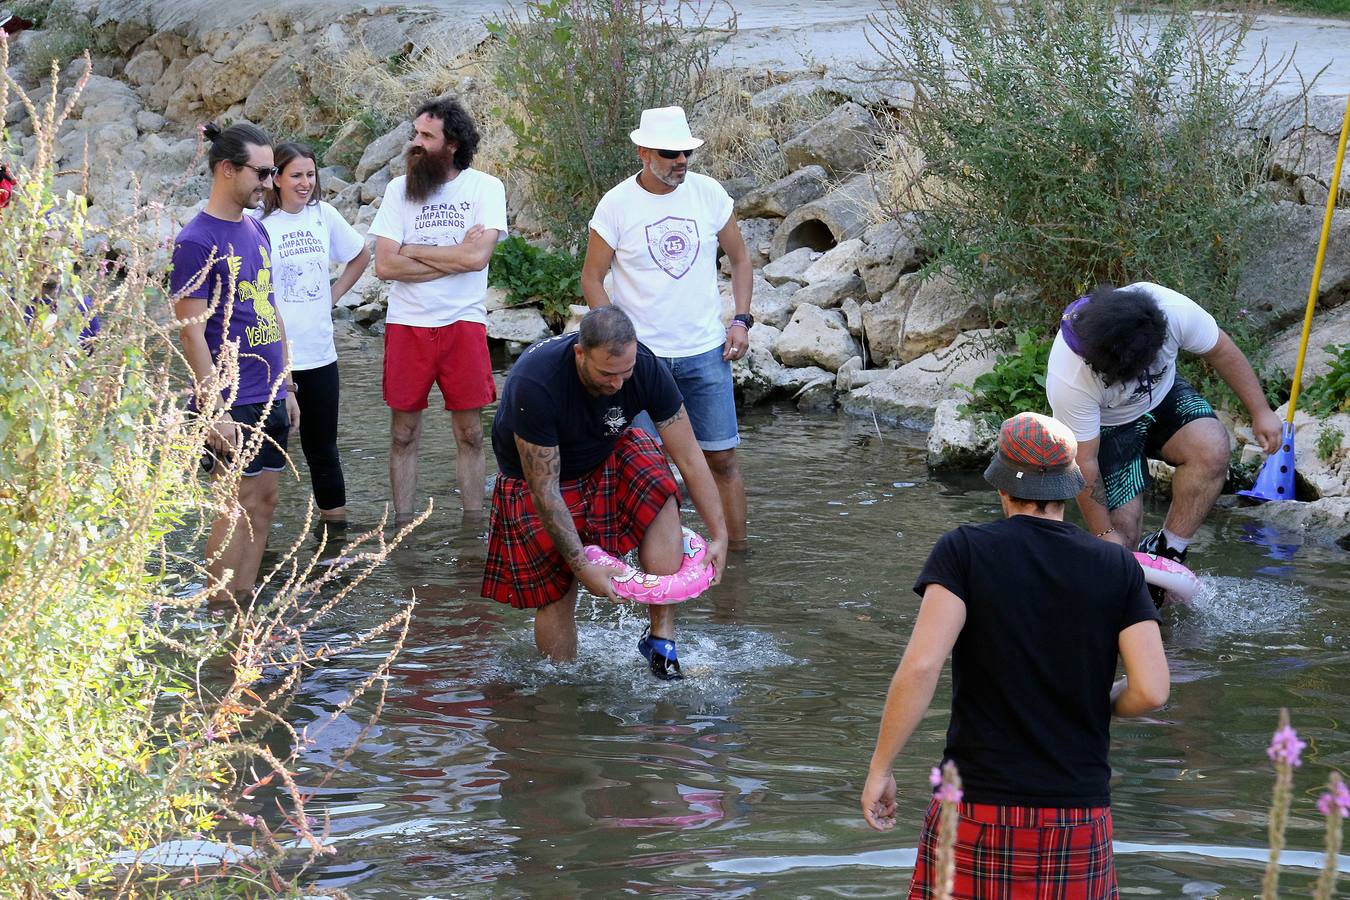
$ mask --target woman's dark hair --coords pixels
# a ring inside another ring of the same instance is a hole
[[[202,131],[204,138],[210,145],[208,153],[209,170],[214,173],[218,164],[223,161],[228,161],[237,166],[248,165],[249,157],[248,145],[267,147],[271,147],[271,140],[262,129],[250,123],[244,122],[235,124],[223,129],[213,121],[203,126]]]
[[[1091,295],[1091,299],[1075,315],[1071,328],[1081,347],[1080,354],[1093,370],[1108,384],[1120,384],[1135,378],[1146,372],[1162,347],[1166,336],[1167,320],[1153,297],[1143,290],[1100,286]]]
[[[457,146],[452,158],[456,169],[464,170],[470,167],[480,141],[480,135],[470,115],[459,101],[451,98],[442,98],[424,103],[416,112],[414,119],[425,114],[441,121],[444,138],[448,141],[454,141]]]
[[[280,174],[274,179],[272,188],[264,191],[264,216],[269,215],[281,207],[280,192],[280,182],[288,165],[298,159],[306,159],[315,163],[315,179],[313,191],[306,205],[315,205],[321,200],[321,182],[318,163],[315,152],[307,145],[299,142],[286,142],[274,147],[274,164]]]

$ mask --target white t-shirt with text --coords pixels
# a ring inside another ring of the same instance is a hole
[[[452,246],[461,243],[466,232],[476,224],[498,231],[498,241],[507,235],[505,190],[501,180],[469,167],[461,172],[420,203],[409,202],[405,193],[406,176],[395,177],[388,184],[380,207],[369,229],[370,236],[388,238],[402,245]],[[488,284],[487,267],[479,271],[451,274],[424,283],[392,282],[386,319],[390,323],[424,327],[439,327],[459,321],[469,321],[487,324],[485,300]]]
[[[1082,441],[1098,438],[1102,426],[1114,426],[1131,422],[1158,406],[1175,384],[1178,351],[1203,354],[1215,349],[1221,331],[1214,317],[1185,295],[1157,284],[1139,281],[1127,288],[1146,292],[1152,296],[1166,317],[1167,327],[1163,345],[1144,377],[1120,384],[1106,385],[1082,357],[1069,348],[1062,334],[1057,334],[1050,353],[1046,379],[1046,391],[1054,416],[1071,428],[1077,440]]]
[[[726,331],[720,319],[722,306],[716,275],[718,233],[732,217],[733,200],[714,178],[691,172],[680,186],[666,194],[653,194],[642,187],[635,176],[626,179],[601,198],[589,227],[614,250],[610,299],[632,318],[638,339],[659,357],[676,358],[696,355],[724,345]]]
[[[278,209],[263,218],[261,209],[248,211],[260,219],[269,236],[272,248],[272,275],[276,299],[286,331],[292,370],[303,371],[335,363],[337,355],[333,340],[332,303],[330,287],[330,263],[346,263],[358,255],[364,245],[363,237],[330,204],[321,201],[293,214]]]

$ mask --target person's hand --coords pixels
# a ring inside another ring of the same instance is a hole
[[[623,572],[622,568],[608,565],[587,563],[575,572],[577,579],[589,592],[598,597],[606,598],[617,603],[625,602],[624,598],[620,597],[615,590],[612,577]]]
[[[468,244],[480,240],[484,237],[486,230],[482,224],[473,224],[465,233],[461,243]]]
[[[708,542],[705,560],[705,564],[713,566],[714,576],[712,585],[720,584],[724,571],[728,548],[728,540],[724,537]]]
[[[224,412],[212,425],[206,435],[208,445],[218,458],[228,461],[238,449],[240,442],[241,434],[237,423],[229,416],[228,412]]]
[[[1268,409],[1253,416],[1252,427],[1253,434],[1257,442],[1267,455],[1272,455],[1279,450],[1283,435],[1283,421],[1272,411]]]
[[[888,831],[894,827],[896,810],[896,784],[893,774],[889,771],[883,774],[869,773],[861,797],[861,805],[864,818],[870,827],[879,831]]]
[[[1106,534],[1101,536],[1100,539],[1109,542],[1117,544],[1132,552],[1136,549],[1119,530],[1111,530]]]
[[[288,391],[285,400],[285,407],[288,414],[290,424],[289,433],[293,436],[298,435],[299,431],[300,417],[300,409],[298,405],[298,399],[293,391]]]
[[[749,343],[748,336],[748,329],[740,325],[734,323],[727,328],[722,360],[732,361],[742,359],[748,352]]]

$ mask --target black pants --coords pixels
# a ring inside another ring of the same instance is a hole
[[[345,484],[337,444],[337,434],[339,399],[339,379],[337,362],[314,369],[292,372],[297,388],[297,399],[301,414],[299,431],[303,453],[310,471],[315,500],[319,509],[325,511],[346,506]]]

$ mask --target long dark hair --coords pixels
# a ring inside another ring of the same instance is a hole
[[[463,171],[470,167],[480,141],[480,135],[471,116],[461,103],[453,98],[441,98],[423,103],[415,113],[414,118],[426,114],[441,121],[444,138],[457,144],[453,157],[453,162],[456,169]]]
[[[241,167],[249,163],[248,145],[271,147],[271,141],[267,134],[258,126],[245,122],[237,123],[223,129],[214,122],[208,122],[202,128],[202,134],[209,144],[208,159],[209,170],[214,173],[218,164],[223,161],[230,161],[233,165]]]
[[[315,163],[315,179],[314,188],[306,205],[317,205],[321,198],[321,184],[318,161],[315,152],[308,145],[297,142],[285,142],[274,148],[274,164],[278,170],[278,174],[274,180],[272,188],[264,192],[263,209],[264,217],[281,208],[280,191],[280,181],[288,165],[298,158],[307,159]]]

